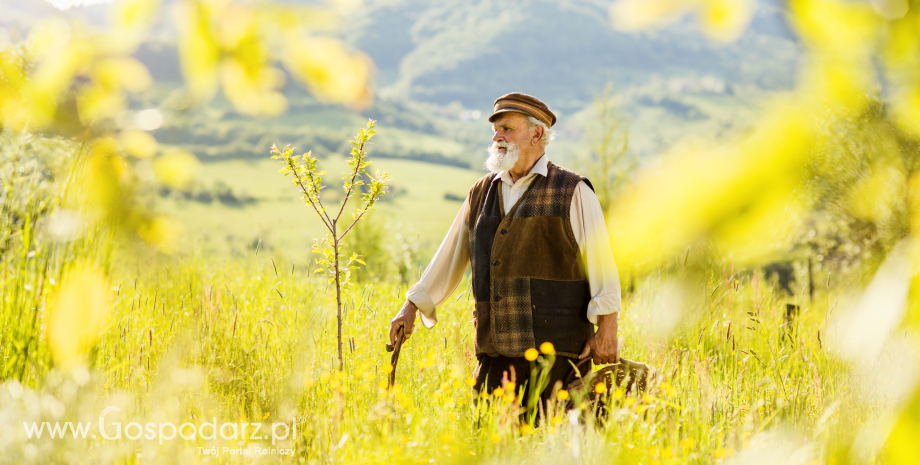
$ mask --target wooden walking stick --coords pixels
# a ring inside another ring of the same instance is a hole
[[[389,352],[393,352],[390,364],[392,366],[392,370],[389,375],[388,385],[388,389],[395,385],[396,369],[402,343],[405,341],[404,330],[404,326],[400,326],[397,333],[395,344],[386,343],[386,350]]]

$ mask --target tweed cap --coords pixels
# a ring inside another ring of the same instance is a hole
[[[551,128],[556,123],[556,117],[546,104],[537,98],[526,94],[514,92],[504,95],[495,100],[493,113],[489,118],[489,122],[494,122],[495,118],[500,114],[509,111],[522,113],[534,117]]]

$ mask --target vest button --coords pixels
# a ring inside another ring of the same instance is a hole
[[[497,266],[500,265],[500,261],[498,260],[493,261],[493,266]]]
[[[499,232],[503,235],[507,234],[508,231],[505,229],[503,229]]]

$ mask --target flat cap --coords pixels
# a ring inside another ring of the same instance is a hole
[[[537,98],[526,94],[514,92],[504,95],[495,100],[493,113],[489,118],[489,122],[494,122],[494,120],[500,113],[509,112],[518,112],[534,117],[551,128],[556,123],[556,117],[546,104]]]

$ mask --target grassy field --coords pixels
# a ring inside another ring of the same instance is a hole
[[[322,227],[311,208],[300,200],[296,188],[278,175],[279,164],[266,156],[264,160],[254,161],[234,160],[204,163],[198,175],[198,183],[208,186],[220,181],[254,198],[255,202],[229,205],[216,201],[205,203],[167,197],[159,200],[159,206],[186,225],[188,238],[199,239],[220,246],[249,246],[261,239],[267,246],[291,251],[300,250],[308,252],[313,238],[321,236]],[[437,247],[461,207],[461,200],[448,200],[445,195],[463,199],[470,187],[485,172],[408,160],[390,159],[377,159],[368,171],[380,170],[394,178],[392,193],[384,197],[373,216],[388,228],[417,234],[428,249]],[[333,201],[341,196],[341,186],[335,186],[347,166],[344,158],[337,157],[320,161],[320,167],[327,172],[326,179],[330,185],[326,192]]]
[[[817,339],[829,327],[825,305],[839,296],[833,290],[804,306],[795,321],[786,321],[784,301],[760,275],[727,270],[699,283],[685,270],[676,269],[643,281],[625,299],[621,326],[625,358],[647,362],[662,373],[662,383],[638,398],[618,390],[606,393],[609,409],[602,419],[593,419],[598,406],[573,395],[578,408],[568,415],[560,407],[549,411],[538,428],[518,424],[511,389],[475,400],[468,385],[475,362],[471,349],[470,300],[464,284],[439,311],[440,323],[431,330],[420,329],[407,343],[398,367],[396,388],[386,389],[389,355],[383,349],[388,320],[401,301],[400,289],[390,284],[352,287],[345,298],[345,372],[335,370],[334,294],[325,282],[288,269],[285,255],[252,252],[242,260],[229,260],[197,253],[166,257],[140,254],[115,265],[109,277],[115,309],[91,357],[91,372],[51,372],[39,386],[22,389],[17,381],[9,381],[1,392],[3,442],[0,446],[4,462],[167,463],[250,462],[254,457],[234,456],[222,449],[293,448],[300,463],[563,463],[708,463],[736,459],[743,463],[841,463],[855,435],[871,419],[885,411],[885,403],[861,398],[855,379]],[[271,443],[249,438],[214,439],[128,440],[26,438],[21,421],[93,421],[108,405],[121,408],[105,421],[148,423],[256,422],[298,424],[297,435]],[[219,456],[201,452],[214,447]]]
[[[818,289],[813,302],[805,298],[804,269],[798,269],[794,298],[780,294],[763,273],[691,255],[625,287],[620,333],[624,357],[648,363],[660,372],[659,380],[641,395],[617,389],[604,392],[605,406],[586,400],[580,392],[567,393],[575,408],[567,412],[558,393],[537,424],[520,422],[516,384],[475,398],[469,387],[474,367],[468,281],[439,310],[440,323],[431,330],[419,329],[403,349],[395,387],[388,390],[389,354],[383,350],[389,320],[402,302],[407,288],[396,277],[356,282],[344,294],[344,371],[337,370],[334,287],[302,266],[310,227],[308,210],[296,201],[270,159],[253,163],[232,160],[208,165],[201,175],[206,182],[246,172],[244,187],[269,199],[244,208],[177,202],[173,212],[203,233],[219,236],[241,229],[266,240],[232,254],[213,250],[190,231],[178,254],[166,255],[128,241],[103,226],[83,231],[78,239],[62,240],[46,225],[32,231],[26,222],[3,222],[7,236],[0,312],[7,329],[2,335],[5,380],[0,392],[0,463],[216,463],[283,462],[314,463],[792,463],[876,463],[885,438],[877,435],[904,397],[887,373],[909,370],[913,356],[906,344],[893,344],[866,366],[845,364],[826,342],[839,326],[841,308],[854,299],[840,281]],[[417,183],[397,183],[401,194],[375,214],[393,221],[409,214],[436,235],[454,215],[460,203],[442,199],[443,193],[461,193],[479,175],[472,171],[399,160],[380,160],[378,165],[400,179],[421,178]],[[16,186],[6,204],[15,217],[43,216],[69,205],[58,193],[68,175],[43,185],[39,173],[47,169],[27,151],[29,170],[3,172],[9,186]],[[93,342],[75,355],[87,364],[64,365],[56,329],[65,310],[68,331],[90,331]],[[27,424],[91,422],[88,435],[40,436]],[[793,317],[785,309],[790,300],[801,307]],[[534,370],[553,356],[549,351],[536,360]],[[380,241],[399,231],[376,231]],[[87,321],[99,320],[97,331]]]

